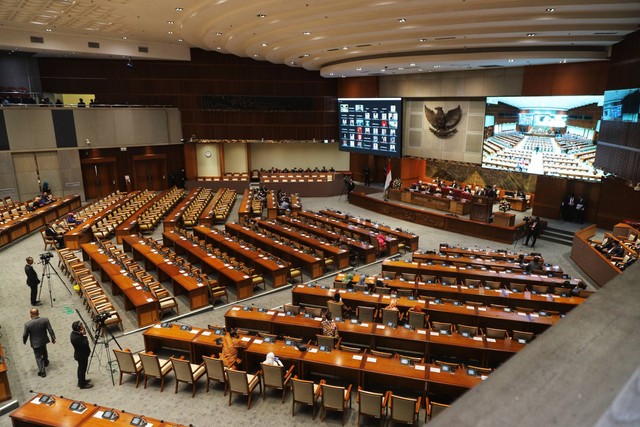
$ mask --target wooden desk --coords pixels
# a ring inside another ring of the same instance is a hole
[[[313,255],[304,253],[267,237],[239,224],[233,223],[225,223],[225,229],[228,233],[270,252],[290,263],[294,266],[301,266],[313,279],[321,276],[324,272],[324,266],[321,259]]]
[[[274,288],[286,285],[289,271],[285,261],[278,259],[273,260],[267,258],[244,241],[234,241],[217,230],[202,226],[198,226],[193,229],[195,235],[223,251],[224,251],[235,257],[254,269],[265,277],[270,279]]]
[[[461,200],[456,200],[450,199],[445,196],[438,196],[426,193],[415,191],[407,191],[393,190],[393,189],[389,191],[389,199],[409,203],[428,208],[456,214],[459,215],[469,215],[471,208],[471,204],[469,201]]]
[[[250,276],[246,275],[241,271],[235,269],[212,255],[207,253],[207,251],[175,232],[163,232],[163,242],[167,246],[173,246],[177,255],[186,254],[188,259],[192,262],[196,262],[201,263],[205,273],[215,272],[219,283],[224,286],[231,286],[235,287],[238,300],[253,296],[253,284]]]
[[[57,396],[51,396],[55,401],[49,405],[39,402],[39,399],[45,394],[39,393],[24,404],[19,408],[10,414],[13,427],[34,427],[38,426],[65,427],[74,427],[84,425],[82,424],[102,408],[86,403],[85,402],[86,409],[81,413],[71,410],[70,405],[75,402],[69,399]]]
[[[463,255],[457,254],[453,255],[429,253],[414,252],[412,255],[412,261],[415,262],[425,263],[430,262],[438,264],[460,264],[469,265],[480,268],[500,268],[515,271],[524,271],[524,266],[515,259],[501,259],[486,257],[482,257],[474,255]],[[546,273],[550,273],[558,277],[562,277],[563,271],[561,267],[557,265],[544,265],[543,269]]]
[[[591,244],[590,240],[595,234],[597,229],[596,225],[591,225],[575,233],[573,239],[571,253],[571,259],[600,287],[604,286],[611,280],[623,272],[615,266],[599,251]]]
[[[0,402],[3,402],[12,398],[11,393],[8,377],[6,360],[6,356],[4,352],[4,348],[0,343]]]
[[[163,220],[163,232],[171,231],[180,225],[184,211],[191,203],[195,201],[202,190],[202,188],[194,188],[185,196],[183,200],[174,207]]]
[[[539,256],[540,262],[544,262],[542,255],[534,255],[527,253],[522,253],[510,251],[502,251],[500,252],[492,250],[475,249],[458,247],[452,247],[445,245],[439,245],[439,252],[448,256],[466,256],[488,260],[495,260],[516,261],[521,253],[524,257],[524,261],[528,262],[532,261],[535,256]]]

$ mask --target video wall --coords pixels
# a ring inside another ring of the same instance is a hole
[[[402,111],[402,98],[341,98],[338,100],[339,106],[339,130],[340,150],[365,154],[371,154],[389,157],[400,157],[402,153],[402,143],[401,126],[403,118]]]
[[[601,180],[603,172],[594,166],[598,131],[602,114],[604,95],[587,96],[515,97],[488,97],[486,101],[485,126],[482,154],[482,167],[534,174],[550,175],[574,179],[591,180]]]

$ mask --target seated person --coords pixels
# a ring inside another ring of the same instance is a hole
[[[322,335],[334,337],[338,337],[337,325],[333,319],[330,311],[327,311],[325,318],[322,322]]]
[[[386,241],[382,233],[381,233],[377,235],[376,238],[378,242],[379,252],[381,254],[386,251],[386,247],[387,247]]]
[[[575,287],[571,289],[570,294],[573,296],[578,296],[580,295],[580,291],[585,290],[586,290],[587,287],[585,283],[581,280],[579,280],[579,281]]]
[[[420,304],[416,304],[416,305],[408,310],[408,311],[420,313],[423,313],[423,310],[421,305]]]
[[[78,219],[77,218],[74,212],[69,212],[67,216],[66,222],[71,225],[76,225],[81,223],[82,221]]]
[[[57,232],[53,227],[51,223],[47,223],[45,227],[45,235],[48,237],[55,239],[57,248],[60,249],[65,247],[63,235],[62,234]]]
[[[282,362],[277,358],[273,352],[269,352],[266,357],[266,358],[263,363],[269,365],[279,366],[283,366]]]
[[[533,260],[527,265],[526,271],[530,273],[534,270],[541,270],[543,269],[543,265],[540,261],[540,257],[536,256],[535,256]]]
[[[625,250],[624,252],[624,248],[620,243],[616,242],[615,242],[612,248],[607,251],[606,256],[607,258],[616,257],[620,257],[624,256]]]
[[[390,302],[385,308],[385,309],[394,310],[398,310],[397,304],[397,300],[396,298],[392,298],[390,301]]]

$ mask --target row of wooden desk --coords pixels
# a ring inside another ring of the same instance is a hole
[[[444,322],[486,328],[486,327],[510,330],[516,330],[540,334],[561,319],[559,315],[542,316],[537,313],[527,313],[487,306],[448,303],[436,303],[424,298],[396,297],[398,310],[405,311],[418,305],[422,308],[424,313],[429,315],[430,321]],[[340,293],[345,305],[354,309],[359,306],[373,307],[380,310],[390,304],[391,296],[373,293],[355,292],[345,289],[325,288],[306,284],[296,286],[292,292],[292,301],[296,305],[326,306],[326,302],[332,298],[336,292]]]
[[[427,363],[416,363],[415,366],[405,365],[398,359],[377,358],[369,354],[348,352],[335,349],[330,352],[319,351],[318,347],[309,345],[304,352],[280,339],[270,344],[259,337],[250,336],[242,336],[245,347],[242,353],[244,364],[243,368],[253,373],[269,352],[273,352],[285,365],[296,365],[296,375],[303,379],[309,379],[312,375],[336,376],[367,388],[383,385],[399,387],[412,390],[421,394],[435,392],[444,393],[454,398],[460,395],[481,381],[480,377],[472,376],[461,370],[451,373],[440,372],[437,366]],[[169,327],[155,326],[144,332],[145,349],[149,351],[164,349],[170,352],[176,350],[188,353],[192,363],[199,363],[203,355],[218,354],[221,350],[221,340],[225,332],[200,328],[184,329],[179,325],[174,324]],[[246,322],[257,322],[276,317],[283,324],[292,324],[297,320],[303,320],[319,324],[320,320],[299,318],[299,316],[284,316],[278,312],[259,312],[255,309],[246,310],[242,307],[236,306],[231,308],[225,317],[229,326]],[[423,338],[424,343],[437,338],[425,330],[420,332],[406,331]],[[514,342],[510,354],[523,346]],[[375,328],[381,340],[384,335],[381,329]],[[465,339],[479,345],[485,345],[481,342],[471,339]]]
[[[122,237],[137,233],[138,222],[139,218],[160,201],[163,199],[168,192],[159,192],[138,209],[117,227],[115,233],[116,239],[118,244],[122,244]]]
[[[200,263],[204,272],[208,274],[213,273],[216,275],[219,285],[227,287],[235,287],[237,298],[242,299],[253,296],[253,285],[251,277],[235,267],[216,257],[185,237],[174,231],[170,232],[162,232],[164,246],[173,247],[177,255],[184,255],[191,263]]]
[[[510,251],[502,251],[486,249],[457,247],[458,246],[450,246],[442,243],[439,247],[439,253],[449,256],[460,256],[486,259],[496,261],[511,261],[509,262],[517,261],[521,253]],[[544,260],[541,254],[529,253],[522,253],[524,261],[529,262],[533,260],[537,255],[542,263]]]
[[[471,266],[479,268],[511,270],[514,271],[522,271],[526,269],[526,261],[522,264],[516,260],[513,261],[509,260],[485,258],[472,256],[439,254],[433,253],[428,253],[414,252],[412,255],[412,262],[429,263],[427,262],[442,264],[461,264],[465,266]],[[544,265],[542,269],[545,273],[560,277],[564,274],[562,268],[557,265]]]
[[[370,229],[370,230],[379,232],[393,236],[404,243],[406,248],[411,251],[415,251],[418,249],[419,241],[419,236],[414,234],[389,227],[363,218],[355,217],[336,211],[328,209],[324,209],[319,211],[321,214],[329,216]]]
[[[77,401],[59,396],[47,395],[39,393],[10,415],[13,427],[111,427],[139,425],[141,419],[146,421],[148,427],[184,427],[183,425],[132,413],[85,402]],[[103,417],[115,412],[117,419],[107,419]],[[44,403],[46,399],[51,399],[49,403]]]
[[[25,214],[16,219],[0,224],[0,247],[8,244],[36,230],[81,206],[80,196],[76,195],[69,195],[34,211]]]
[[[256,232],[247,227],[240,224],[229,222],[225,224],[225,229],[228,233],[241,239],[255,246],[265,250],[288,262],[295,267],[302,267],[312,279],[321,276],[324,272],[324,267],[322,259],[311,254],[307,254],[292,247],[287,246],[264,235]]]
[[[391,272],[416,274],[422,276],[428,275],[438,277],[454,277],[457,282],[462,282],[466,279],[476,279],[484,282],[489,281],[500,282],[502,287],[509,287],[509,284],[516,283],[526,284],[530,291],[533,285],[539,285],[548,287],[573,287],[577,285],[578,281],[573,279],[558,277],[550,277],[546,275],[530,274],[526,274],[522,271],[499,271],[489,270],[485,268],[474,268],[453,266],[447,266],[425,263],[401,261],[385,260],[382,265],[382,270]]]

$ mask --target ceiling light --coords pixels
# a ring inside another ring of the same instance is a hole
[[[302,35],[309,35],[312,33],[308,31],[306,31],[302,33],[304,34]]]
[[[555,10],[555,8],[551,7],[550,8],[546,8],[546,12],[554,12]]]
[[[332,76],[335,74],[332,72],[328,75]]]
[[[512,59],[508,59],[508,62],[512,63],[513,62],[516,60]]]
[[[173,34],[173,31],[168,31],[168,34],[171,35]]]
[[[357,67],[356,70],[357,71],[362,71],[362,68],[361,67]]]
[[[384,69],[379,70],[382,72],[383,72],[387,71]]]
[[[219,46],[218,47],[217,45],[216,50],[220,50],[223,48]]]
[[[404,70],[404,67],[399,67],[398,70]]]
[[[255,57],[256,57],[260,56],[257,54],[252,55]]]
[[[348,50],[348,48],[349,47],[345,46],[341,49],[344,50]]]
[[[564,60],[560,60],[559,63],[563,64],[567,62],[566,59],[562,59]]]
[[[262,47],[266,47],[269,45],[266,43],[262,43]]]
[[[433,68],[440,68],[440,65],[434,65]]]
[[[308,54],[304,54],[303,57],[308,57],[311,55],[307,53]]]
[[[404,18],[400,18],[399,17],[398,22],[402,23],[406,22],[406,19]]]
[[[537,34],[535,33],[529,33],[528,32],[527,37],[533,37]]]
[[[123,36],[122,38],[123,40],[127,40],[127,36]]]
[[[258,14],[257,17],[260,18],[264,18],[267,16],[264,14]]]
[[[178,38],[177,41],[179,42],[183,42],[183,39],[182,38]]]
[[[174,24],[174,21],[172,20],[167,21],[167,24],[171,24],[170,25]]]
[[[410,67],[413,67],[417,65],[414,63],[409,64]]]
[[[422,42],[426,42],[427,40],[427,38],[420,38],[419,41]]]
[[[220,36],[224,33],[221,32],[216,32],[216,36]]]
[[[47,27],[46,32],[50,32],[53,30],[49,28],[48,29]]]
[[[182,12],[184,9],[181,7],[177,7],[174,9],[178,12]]]

